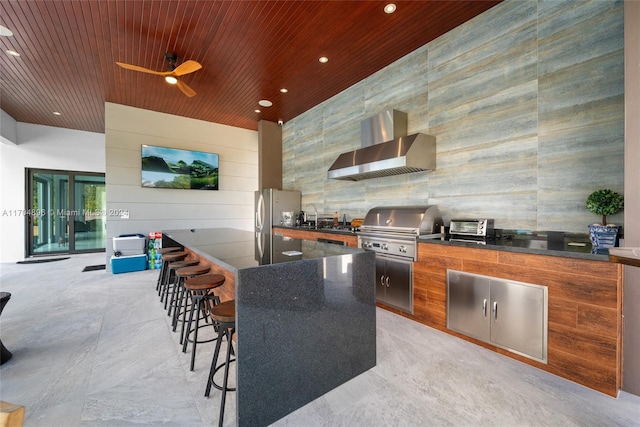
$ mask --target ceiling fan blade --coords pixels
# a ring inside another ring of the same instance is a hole
[[[171,73],[172,75],[176,76],[180,76],[188,74],[196,71],[202,68],[202,65],[197,62],[192,60],[188,60],[176,67]]]
[[[135,71],[147,73],[157,75],[163,75],[163,76],[171,74],[173,72],[166,71],[168,72],[160,72],[152,70],[142,67],[124,63],[118,62],[116,62],[116,64],[123,68]]]
[[[196,95],[196,92],[191,88],[187,85],[179,80],[178,80],[176,84],[179,89],[188,97],[192,97]]]

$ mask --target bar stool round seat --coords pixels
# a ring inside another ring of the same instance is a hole
[[[183,260],[187,257],[188,253],[182,250],[178,250],[162,254],[161,259],[162,261],[160,270],[157,281],[156,290],[158,292],[158,296],[161,296],[165,286],[168,284],[169,277],[168,276],[168,263],[176,261]]]
[[[178,323],[182,322],[180,337],[180,344],[183,344],[184,331],[186,322],[186,314],[189,307],[188,300],[188,296],[185,291],[184,284],[185,279],[191,277],[205,274],[210,271],[210,266],[203,264],[195,264],[195,265],[179,268],[175,272],[176,279],[174,293],[176,297],[171,299],[174,304],[172,325],[174,333],[176,331]]]
[[[181,260],[187,257],[188,253],[185,251],[174,251],[162,255],[162,260],[165,261],[171,262]]]
[[[178,247],[167,247],[163,248],[159,248],[156,252],[162,255],[178,251],[182,251],[182,248]]]
[[[207,320],[210,306],[220,304],[219,297],[214,294],[213,290],[223,285],[225,281],[224,275],[211,273],[198,276],[187,278],[184,284],[185,290],[189,293],[192,303],[189,318],[183,339],[183,353],[187,352],[187,346],[190,341],[192,344],[190,371],[194,370],[195,359],[197,344],[200,344],[214,341],[216,337],[198,341],[198,332],[200,328],[208,325],[200,325],[200,319]],[[195,325],[194,322],[194,314],[195,316]],[[193,334],[193,338],[189,337]]]
[[[191,266],[187,266],[180,268],[176,270],[176,274],[180,277],[186,278],[190,277],[204,274],[210,272],[210,267],[203,264],[199,264],[196,259],[196,264],[192,264]]]
[[[190,286],[195,287],[202,285],[209,285],[210,283],[217,282],[222,279],[224,281],[224,276],[220,274],[214,273],[208,273],[208,274],[192,277],[186,279],[185,284],[189,284]]]
[[[228,387],[229,366],[231,362],[235,362],[235,357],[231,360],[231,355],[235,355],[233,351],[232,339],[235,332],[235,300],[229,300],[221,303],[210,308],[210,316],[218,325],[218,336],[207,384],[205,395],[208,398],[212,386],[222,391],[221,403],[218,426],[222,427],[223,423],[224,410],[227,391],[234,391],[237,389]],[[223,336],[227,338],[227,348],[225,360],[222,364],[217,365],[217,360],[219,355]],[[224,367],[223,385],[216,384],[214,378],[216,372]]]
[[[179,269],[192,266],[199,264],[198,259],[185,260],[187,259],[182,259],[182,260],[170,262],[167,267],[166,280],[161,295],[161,302],[164,302],[164,307],[166,310],[169,303],[168,315],[171,315],[171,304],[173,303],[174,295],[178,289],[176,286],[178,279],[176,272]],[[169,295],[171,295],[171,301],[169,301]]]

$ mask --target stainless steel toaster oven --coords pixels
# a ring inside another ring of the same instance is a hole
[[[452,219],[450,222],[450,228],[449,233],[453,236],[457,235],[466,236],[488,237],[493,236],[494,230],[494,219]]]

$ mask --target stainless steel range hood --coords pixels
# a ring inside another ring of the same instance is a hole
[[[361,149],[341,154],[329,169],[328,174],[329,178],[355,181],[365,179],[396,175],[430,170],[434,170],[436,165],[435,154],[436,156],[435,137],[421,133],[406,136],[406,114],[395,110],[389,110],[362,122],[361,129]]]

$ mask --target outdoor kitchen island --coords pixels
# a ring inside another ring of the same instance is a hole
[[[190,256],[210,265],[213,272],[224,274],[227,279],[221,299],[236,301],[236,395],[236,425],[241,426],[262,426],[270,424],[376,365],[375,254],[359,249],[274,235],[262,235],[243,230],[221,228],[214,229],[171,230],[163,232],[163,246],[183,246]],[[266,249],[272,253],[271,257],[260,256]],[[203,391],[207,374],[203,373]]]

